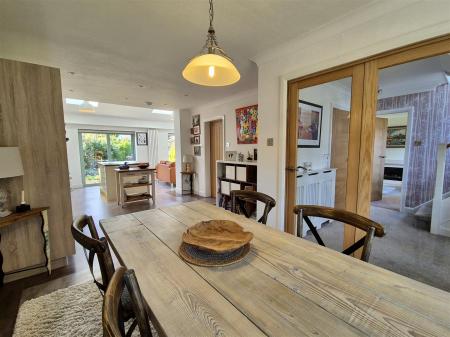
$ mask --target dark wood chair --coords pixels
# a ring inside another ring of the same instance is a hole
[[[371,250],[372,240],[374,236],[381,237],[385,234],[384,229],[382,225],[367,218],[349,211],[343,210],[320,206],[308,205],[298,205],[294,207],[294,212],[297,216],[297,232],[298,234],[303,232],[303,219],[305,221],[320,246],[326,246],[318,233],[316,227],[314,226],[309,218],[310,216],[331,219],[353,226],[366,232],[366,235],[349,247],[342,251],[343,254],[349,255],[355,252],[359,248],[363,247],[361,258],[362,261],[368,262]]]
[[[234,190],[230,192],[231,200],[231,211],[238,214],[244,214],[248,219],[252,215],[247,211],[246,203],[251,202],[256,205],[256,201],[260,201],[265,205],[263,214],[258,221],[261,223],[266,224],[268,215],[271,210],[276,204],[275,200],[271,197],[263,193],[255,191],[241,190]]]
[[[149,321],[149,310],[143,297],[133,269],[128,270],[124,267],[119,267],[110,281],[104,297],[102,317],[103,333],[103,337],[126,337],[131,336],[137,325],[141,337],[151,337],[152,333]],[[120,302],[122,296],[125,291],[130,295],[132,309],[135,317],[127,331],[125,331],[125,323],[123,317],[124,316]]]
[[[73,238],[83,247],[89,267],[91,273],[94,279],[94,281],[102,293],[104,293],[115,271],[111,254],[107,240],[103,237],[100,239],[93,219],[91,216],[83,215],[76,218],[73,222],[71,230]],[[102,282],[98,282],[94,274],[94,259],[96,254],[100,269],[102,280]],[[87,226],[90,236],[86,235],[83,231]]]

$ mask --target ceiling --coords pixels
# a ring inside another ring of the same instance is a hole
[[[206,88],[186,82],[181,76],[181,72],[188,59],[199,52],[205,40],[208,23],[208,0],[166,0],[154,1],[84,0],[72,1],[50,0],[1,0],[0,5],[0,57],[53,66],[61,69],[63,96],[116,104],[144,107],[146,102],[152,102],[153,108],[172,109],[187,108],[203,104],[234,94],[257,87],[257,67],[251,60],[256,56],[290,40],[306,34],[338,19],[373,2],[373,0],[247,0],[215,0],[215,27],[219,43],[234,60],[243,77],[236,85],[220,88]]]

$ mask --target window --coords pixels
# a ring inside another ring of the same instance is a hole
[[[100,131],[80,131],[79,133],[81,165],[82,175],[84,185],[94,185],[100,183],[100,176],[98,166],[98,161],[128,161],[135,160],[135,137],[134,133],[128,132]]]
[[[175,162],[176,160],[175,141],[175,136],[173,133],[169,133],[168,136],[168,160],[172,162]]]

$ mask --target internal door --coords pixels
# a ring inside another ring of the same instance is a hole
[[[223,159],[223,120],[216,120],[209,123],[210,127],[210,135],[209,139],[210,143],[210,184],[211,188],[210,193],[211,193],[211,197],[215,198],[217,193],[217,186],[216,165],[216,161]]]
[[[372,184],[371,201],[382,200],[383,190],[384,170],[386,154],[387,129],[388,121],[386,118],[381,118],[377,117],[375,123],[374,155],[373,158]]]
[[[335,190],[335,208],[342,209],[346,209],[345,199],[347,192],[347,166],[348,156],[349,134],[350,112],[343,109],[333,108],[332,125],[331,156],[331,167],[336,169]]]

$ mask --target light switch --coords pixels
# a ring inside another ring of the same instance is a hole
[[[273,146],[274,144],[274,139],[272,138],[267,138],[267,146]]]
[[[225,145],[227,149],[228,148],[230,147],[230,143],[228,142],[227,141]]]

